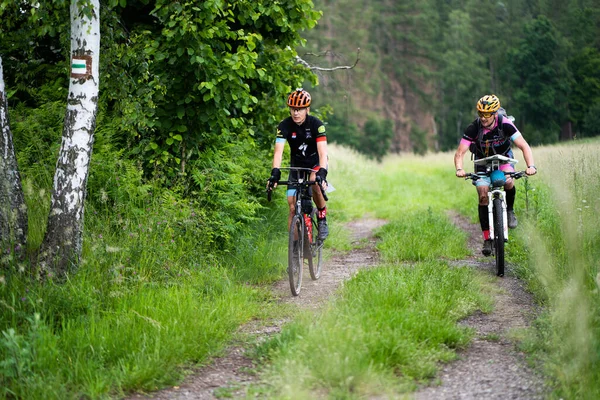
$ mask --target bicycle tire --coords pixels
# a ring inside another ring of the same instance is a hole
[[[316,215],[316,211],[314,209],[311,214],[312,226],[312,241],[310,244],[310,250],[311,256],[308,263],[310,275],[312,280],[319,280],[322,270],[322,253],[323,241],[318,239],[319,232],[318,230],[318,226],[314,217]]]
[[[505,247],[504,234],[504,224],[502,203],[502,199],[498,198],[493,200],[494,235],[494,243],[496,266],[496,274],[500,277],[504,276],[505,262],[504,245]]]
[[[303,258],[304,244],[303,225],[302,216],[295,215],[290,226],[288,246],[288,274],[291,292],[293,296],[298,296],[300,292],[302,283]]]

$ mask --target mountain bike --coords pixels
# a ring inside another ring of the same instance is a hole
[[[318,280],[322,270],[322,255],[323,241],[319,239],[318,225],[316,217],[317,210],[312,201],[312,188],[317,182],[310,179],[310,174],[315,171],[309,168],[291,167],[283,167],[282,170],[290,170],[290,176],[288,181],[280,181],[277,185],[286,185],[289,189],[294,189],[295,205],[295,212],[290,225],[288,243],[288,265],[287,269],[291,291],[294,296],[298,296],[301,290],[303,269],[307,265],[312,280]],[[269,186],[267,190],[268,199],[270,202],[273,187]],[[327,202],[327,194],[322,190],[321,186],[317,184]]]
[[[485,172],[473,173],[466,174],[465,179],[469,179],[474,182],[484,177],[489,177],[491,181],[488,193],[488,210],[490,233],[490,237],[493,241],[493,253],[495,257],[496,273],[499,277],[504,276],[505,262],[505,245],[508,241],[508,234],[507,213],[504,186],[506,182],[506,177],[511,177],[516,180],[526,175],[525,171],[511,172],[505,172],[500,170],[500,166],[504,164],[515,164],[519,161],[502,155],[495,155],[473,161],[476,165],[485,166]]]

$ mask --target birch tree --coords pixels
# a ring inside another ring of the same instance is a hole
[[[23,249],[27,238],[27,214],[15,152],[9,124],[7,99],[4,82],[2,60],[0,55],[0,149],[1,153],[0,160],[0,243],[2,252],[8,250],[9,257]],[[4,267],[7,260],[3,258],[0,263],[0,267]]]
[[[46,233],[40,252],[40,266],[42,275],[61,279],[70,271],[75,269],[82,250],[84,219],[84,204],[95,130],[99,86],[100,18],[99,0],[72,0],[70,5],[71,25],[71,62],[69,91],[61,145],[55,171],[52,198]]]

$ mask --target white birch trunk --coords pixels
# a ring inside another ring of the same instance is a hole
[[[95,130],[99,85],[99,65],[100,45],[99,0],[71,0],[71,64],[69,93],[61,146],[54,177],[54,185],[46,234],[40,253],[40,264],[42,276],[62,278],[70,271],[76,271],[82,248],[84,220],[84,204]],[[82,10],[82,2],[87,9],[87,13]]]
[[[3,68],[1,55],[0,58],[0,173],[0,251],[8,253],[8,258],[3,256],[0,262],[1,268],[11,259],[15,252],[20,253],[24,248],[27,237],[27,213],[13,142],[9,124],[7,99],[5,91],[5,84],[3,78]]]

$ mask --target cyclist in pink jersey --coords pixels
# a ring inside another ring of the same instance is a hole
[[[520,149],[527,166],[526,175],[533,175],[537,172],[531,148],[511,119],[497,112],[501,109],[498,97],[492,94],[484,96],[477,101],[478,118],[467,127],[454,156],[454,163],[457,177],[465,177],[466,173],[463,168],[463,159],[467,151],[471,150],[476,160],[497,154],[513,158],[512,148],[513,144]],[[492,247],[492,241],[490,237],[488,211],[488,192],[491,181],[483,178],[474,182],[477,188],[479,203],[478,213],[484,240],[482,253],[487,256],[491,255]],[[512,229],[517,226],[517,219],[513,209],[516,193],[513,178],[507,178],[505,186],[507,209],[508,227]],[[504,164],[500,168],[505,171],[514,171],[512,164]],[[476,166],[475,172],[482,172],[482,166]]]

